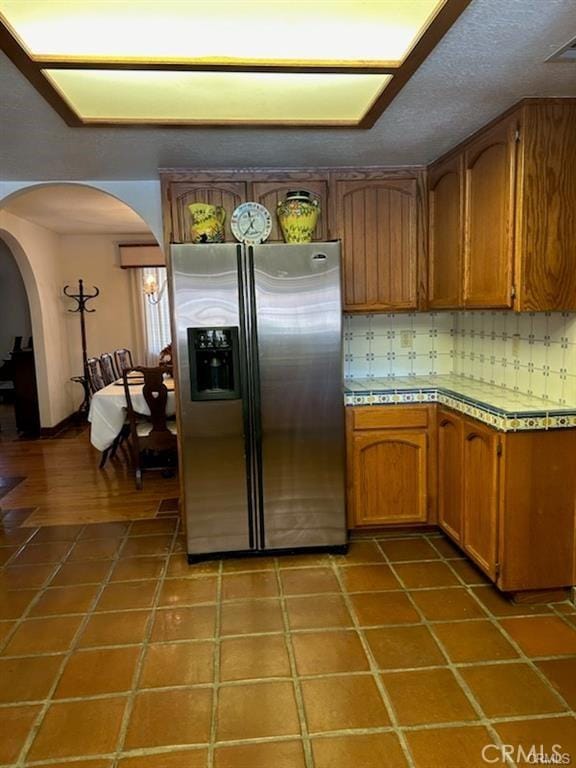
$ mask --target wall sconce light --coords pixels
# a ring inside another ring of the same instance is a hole
[[[156,275],[149,273],[143,277],[143,291],[149,303],[155,305],[160,302],[166,288],[166,279],[163,283],[159,290],[158,283]]]

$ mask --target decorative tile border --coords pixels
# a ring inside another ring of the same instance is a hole
[[[480,421],[500,431],[546,430],[557,428],[576,428],[576,410],[542,410],[511,412],[442,386],[410,389],[369,389],[363,384],[358,385],[353,381],[347,381],[345,389],[345,406],[393,404],[424,403],[439,403]]]

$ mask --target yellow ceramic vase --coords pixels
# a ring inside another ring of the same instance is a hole
[[[295,191],[287,193],[285,200],[278,203],[277,214],[281,229],[286,243],[308,243],[312,241],[320,210],[319,200],[307,191]]]
[[[210,204],[197,202],[187,206],[191,219],[191,235],[193,243],[217,243],[224,242],[225,236],[224,224],[225,218],[225,211],[223,207]]]

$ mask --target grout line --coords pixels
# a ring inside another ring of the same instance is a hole
[[[7,621],[15,621],[14,625],[12,629],[0,644],[0,658],[3,658],[2,654],[4,650],[9,644],[23,622],[28,618],[41,618],[30,616],[30,612],[39,601],[53,579],[60,571],[65,560],[58,563],[34,564],[37,565],[48,565],[54,568],[50,575],[45,578],[41,586],[33,588],[25,588],[13,590],[8,590],[8,593],[12,592],[16,592],[36,590],[37,594],[30,602],[25,610],[19,617],[12,619],[7,619]],[[75,539],[70,542],[70,547],[67,553],[66,558],[68,556],[78,540],[83,530],[83,525],[78,532]],[[10,560],[0,570],[0,572],[9,566]],[[20,566],[23,567],[36,567],[33,565],[29,566]],[[19,551],[24,548],[26,543]],[[82,613],[77,615],[83,615]]]
[[[396,735],[400,743],[400,746],[410,768],[415,768],[415,764],[413,760],[409,746],[405,736],[400,729],[396,712],[392,701],[383,683],[379,668],[363,630],[360,626],[351,599],[345,588],[340,570],[336,563],[333,563],[333,569],[336,577],[340,585],[343,599],[352,618],[353,624],[360,641],[369,664],[371,674],[389,716],[393,731]]]
[[[222,603],[222,579],[223,565],[221,560],[220,562],[217,577],[217,588],[215,626],[214,632],[213,663],[213,687],[212,704],[210,724],[210,740],[208,748],[208,753],[207,768],[213,768],[214,764],[214,745],[216,742],[218,727],[218,717],[219,691],[221,682],[220,677],[221,642],[220,641],[221,625]]]
[[[156,580],[156,586],[144,637],[141,643],[140,654],[134,670],[131,689],[128,695],[119,731],[114,762],[112,766],[117,767],[126,737],[138,690],[137,685],[139,681],[150,641],[159,599],[164,582],[169,563],[169,556],[173,551],[179,534],[179,525],[176,525],[172,533],[171,543],[169,551],[164,559],[164,563],[160,574]],[[121,554],[129,538],[130,525],[123,544],[119,550]]]
[[[289,617],[281,574],[281,570],[276,557],[276,565],[275,572],[278,588],[280,607],[282,614],[285,642],[288,654],[292,678],[291,680],[294,692],[300,726],[300,736],[303,749],[306,768],[314,768],[314,761],[307,720],[302,687],[298,673],[296,659],[291,634]]]
[[[532,658],[527,654],[513,637],[505,629],[501,624],[501,620],[512,619],[520,619],[558,616],[557,612],[550,608],[547,614],[534,613],[509,616],[500,616],[496,617],[481,601],[472,588],[468,585],[464,585],[468,593],[482,608],[488,612],[488,619],[491,623],[498,631],[512,646],[518,654],[517,663],[523,663],[528,665],[546,687],[560,702],[570,713],[572,709],[566,700],[554,687],[539,668]],[[559,655],[561,656],[536,657],[539,661],[554,658],[570,658],[570,655]],[[488,664],[494,665],[499,662],[491,660]],[[542,605],[553,606],[553,604],[544,604]],[[496,591],[497,587],[493,586]]]
[[[481,601],[474,588],[480,585],[466,583],[464,579],[452,566],[450,561],[462,558],[449,558],[435,547],[440,556],[431,560],[421,560],[393,562],[384,554],[384,560],[378,563],[366,562],[348,563],[335,556],[329,556],[326,562],[314,564],[306,563],[292,567],[283,568],[276,558],[273,569],[238,571],[232,571],[225,574],[225,561],[219,561],[217,573],[193,575],[192,578],[212,577],[217,576],[218,594],[216,599],[217,611],[217,625],[214,638],[215,674],[213,683],[179,686],[169,686],[142,690],[167,690],[189,688],[210,688],[214,691],[212,705],[211,736],[209,744],[178,745],[166,747],[152,747],[122,752],[122,740],[127,730],[135,698],[138,691],[137,685],[150,639],[155,616],[159,611],[189,606],[200,606],[213,605],[214,601],[207,603],[184,603],[173,606],[162,607],[158,605],[162,585],[169,579],[167,572],[172,557],[177,554],[174,550],[179,536],[177,527],[172,533],[171,548],[169,552],[157,556],[163,558],[162,574],[154,579],[132,579],[124,581],[111,581],[111,577],[126,547],[126,541],[140,538],[136,536],[130,536],[131,523],[120,539],[114,557],[105,560],[110,566],[108,574],[102,581],[91,585],[100,587],[92,599],[91,606],[87,611],[76,614],[52,614],[32,618],[39,619],[50,619],[65,616],[84,616],[66,653],[62,654],[56,651],[32,656],[63,656],[63,660],[53,685],[46,699],[39,702],[43,706],[30,732],[20,755],[20,761],[13,768],[21,768],[24,759],[42,723],[50,705],[54,702],[53,696],[66,665],[73,652],[77,652],[126,647],[141,645],[139,660],[136,666],[131,690],[127,697],[127,691],[101,694],[93,696],[82,696],[82,700],[109,698],[127,698],[127,703],[122,721],[122,726],[116,752],[102,756],[92,755],[88,757],[57,758],[41,761],[36,761],[33,765],[52,765],[64,763],[72,765],[82,760],[103,758],[108,760],[113,759],[116,766],[119,760],[129,755],[160,755],[170,751],[179,751],[183,749],[209,749],[210,768],[213,766],[214,749],[219,745],[252,744],[293,740],[298,737],[294,735],[276,736],[220,742],[216,740],[217,733],[216,726],[218,691],[222,684],[219,678],[219,655],[222,639],[256,636],[272,636],[283,634],[287,643],[291,667],[291,677],[276,677],[227,681],[226,685],[246,685],[277,681],[291,681],[294,687],[301,727],[301,737],[305,752],[307,768],[313,768],[313,758],[309,732],[308,732],[300,679],[315,679],[329,677],[339,677],[363,675],[373,677],[385,704],[391,715],[392,725],[380,728],[350,729],[340,729],[335,731],[314,733],[314,738],[328,738],[338,735],[370,733],[395,733],[400,740],[410,766],[414,765],[406,738],[405,732],[456,727],[472,727],[485,724],[491,734],[496,733],[493,728],[494,724],[523,721],[536,721],[546,719],[560,719],[572,715],[570,709],[560,712],[494,717],[487,719],[484,715],[475,698],[462,679],[458,670],[469,667],[493,666],[526,663],[535,671],[548,690],[553,692],[560,701],[565,705],[563,698],[554,689],[543,673],[538,668],[533,660],[525,654],[515,641],[511,638],[500,624],[501,620],[511,618],[560,616],[568,626],[572,626],[565,618],[570,614],[564,614],[552,604],[546,604],[546,613],[530,613],[511,616],[495,616]],[[409,726],[400,726],[396,721],[395,713],[381,677],[381,673],[392,672],[420,671],[438,668],[451,670],[475,711],[480,713],[481,719],[472,721],[441,723],[432,723]],[[254,600],[279,601],[283,615],[284,627],[283,633],[277,631],[221,636],[222,588],[222,576],[249,573],[270,574],[273,570],[279,587],[279,595],[268,598],[256,598],[245,596],[226,602],[227,606]],[[356,616],[349,593],[343,586],[342,577],[346,570],[358,566],[368,566],[377,564],[387,565],[399,580],[400,589],[391,590],[366,590],[355,594],[373,594],[377,592],[406,594],[423,621],[406,624],[361,625]],[[344,631],[345,629],[355,631],[361,641],[370,664],[370,670],[362,672],[349,671],[305,676],[298,674],[292,642],[293,635],[324,632]],[[445,665],[387,670],[380,670],[372,656],[367,639],[364,634],[366,630],[391,627],[396,627],[425,626],[431,633],[436,643],[447,660]],[[445,649],[434,630],[435,624],[453,623],[473,623],[477,621],[490,621],[519,654],[518,658],[476,661],[461,663],[451,662]],[[104,616],[109,613],[123,613],[148,611],[149,615],[145,640],[133,643],[78,648],[78,643],[91,616]],[[330,627],[291,629],[288,620],[288,606],[291,598],[306,598],[312,594],[319,598],[335,595],[340,595],[346,604],[352,618],[353,627]],[[447,619],[439,621],[432,621],[425,618],[422,612],[414,601],[411,593],[439,590],[448,591],[464,588],[487,615],[468,619]],[[105,587],[110,584],[135,583],[133,582],[156,581],[156,586],[152,608],[114,609],[107,611],[94,611]],[[451,586],[437,586],[413,589],[404,587],[402,580],[396,572],[396,566],[408,563],[427,563],[432,562],[444,562],[456,576],[459,583]],[[340,592],[313,593],[285,595],[281,574],[317,567],[328,568],[335,573],[340,585]],[[14,622],[14,626],[2,645],[4,649],[16,630],[26,620],[30,618],[30,612],[42,596],[54,588],[49,586],[60,570],[64,562],[70,562],[68,559],[76,543],[87,526],[83,526],[69,549],[63,562],[45,581],[20,617],[13,620],[7,618],[6,623]],[[408,537],[404,536],[400,538],[414,540],[420,539],[428,541],[433,547],[435,538],[439,540],[441,535],[430,536],[421,532]],[[372,541],[380,552],[387,538],[360,538],[352,541]],[[181,639],[167,642],[173,643],[206,642],[212,638]],[[548,657],[538,657],[537,661],[571,658],[575,655],[562,654]],[[34,705],[34,701],[0,704],[0,708],[28,705]],[[65,699],[57,699],[58,703],[79,700],[73,697]],[[28,658],[28,655],[1,657],[10,659]],[[86,587],[90,584],[70,585],[60,587]],[[157,557],[154,555],[138,555],[134,557]],[[99,559],[90,562],[104,562]],[[498,738],[495,743],[501,744]]]
[[[65,668],[68,662],[75,650],[76,644],[84,630],[94,609],[104,590],[109,580],[112,569],[110,569],[108,576],[103,579],[90,604],[90,608],[86,612],[76,632],[68,650],[64,655],[63,659],[52,685],[44,702],[40,712],[35,721],[20,752],[19,757],[16,764],[16,768],[23,766],[28,753],[39,731],[50,706],[53,703],[52,698],[62,677]],[[47,588],[40,590],[36,603],[45,592]],[[115,556],[116,561],[119,557],[120,547],[118,547]],[[79,532],[77,542],[84,529],[83,527]],[[69,557],[72,547],[66,556]]]
[[[428,621],[426,617],[407,589],[406,594],[414,609],[418,612],[422,619],[422,623],[430,633],[438,648],[446,660],[445,668],[450,670],[461,689],[468,702],[477,716],[476,724],[484,726],[494,740],[495,744],[502,746],[502,742],[498,734],[485,714],[470,688],[450,658],[447,652],[434,631],[432,623]],[[391,569],[402,585],[404,584],[402,578],[396,571],[393,564],[391,562]],[[506,764],[512,766],[513,764],[510,758],[506,757]],[[442,561],[444,559],[441,554]]]

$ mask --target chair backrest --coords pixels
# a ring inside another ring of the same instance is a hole
[[[173,447],[177,441],[173,432],[167,427],[166,409],[168,397],[168,391],[163,381],[164,368],[158,367],[137,367],[123,371],[123,378],[128,414],[132,435],[140,442],[144,442],[147,448],[154,450],[163,450]],[[137,372],[142,374],[144,382],[142,392],[145,401],[150,411],[150,415],[140,413],[134,409],[131,395],[130,374]],[[137,437],[137,421],[143,416],[151,422],[152,430],[144,437]]]
[[[121,376],[125,370],[133,369],[133,363],[132,356],[130,350],[123,348],[115,350],[114,355],[116,365],[116,369]]]
[[[105,382],[102,376],[100,368],[99,359],[93,356],[86,361],[87,366],[88,384],[92,394],[105,387]]]
[[[100,366],[102,377],[106,385],[113,383],[117,378],[116,370],[115,369],[112,354],[108,353],[102,353],[100,356]]]

